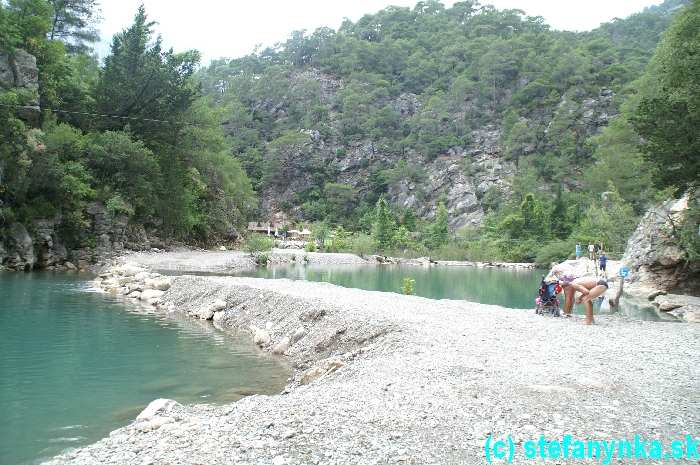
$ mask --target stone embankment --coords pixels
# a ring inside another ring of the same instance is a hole
[[[483,445],[489,435],[508,435],[517,443],[528,438],[557,438],[567,433],[582,439],[605,439],[641,435],[646,438],[681,438],[700,430],[700,410],[697,397],[699,373],[700,325],[655,323],[600,316],[595,326],[584,326],[579,319],[553,319],[495,306],[344,288],[323,283],[246,278],[188,276],[162,277],[134,264],[119,266],[99,278],[100,287],[151,303],[158,312],[182,312],[197,318],[209,319],[222,330],[245,331],[264,350],[288,358],[295,370],[283,394],[272,396],[252,395],[230,405],[181,405],[163,398],[152,404],[133,422],[92,445],[57,456],[48,464],[274,464],[484,464]]]

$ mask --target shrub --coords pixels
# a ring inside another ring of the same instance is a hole
[[[315,252],[316,250],[316,244],[314,241],[310,241],[306,243],[304,247],[305,252]]]
[[[117,193],[110,197],[105,204],[105,207],[107,210],[113,217],[122,214],[129,216],[131,216],[135,213],[133,207],[129,203],[125,201],[121,195]]]
[[[414,290],[415,280],[411,278],[407,277],[406,276],[403,280],[402,289],[403,294],[408,295],[412,295],[414,294]]]
[[[351,252],[360,256],[365,256],[371,254],[375,249],[375,244],[373,240],[369,235],[365,234],[357,234],[351,239],[350,244],[350,248]]]
[[[257,234],[251,234],[246,241],[244,249],[248,252],[252,254],[258,254],[264,252],[270,251],[274,244],[274,240],[270,237],[265,235]]]
[[[255,259],[256,263],[257,264],[261,266],[266,266],[268,262],[269,258],[267,254],[263,253],[261,253],[257,255]]]
[[[469,256],[467,248],[458,244],[450,243],[433,250],[430,254],[432,259],[441,260],[452,260],[457,261],[468,260]]]

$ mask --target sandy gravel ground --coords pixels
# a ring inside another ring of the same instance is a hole
[[[130,254],[124,258],[138,265],[147,267],[155,271],[186,273],[198,273],[202,272],[232,274],[242,271],[249,271],[255,269],[255,262],[249,253],[235,250],[225,251],[217,251],[182,249],[168,252],[139,252]],[[347,253],[322,253],[291,249],[274,249],[267,253],[272,263],[290,263],[294,262],[321,265],[369,264],[368,261],[356,255]]]
[[[676,439],[700,431],[700,325],[630,321],[617,317],[598,317],[596,326],[584,326],[579,319],[551,319],[528,312],[459,301],[441,300],[344,288],[322,283],[247,278],[182,276],[174,279],[157,306],[163,311],[182,311],[193,315],[215,302],[214,325],[247,330],[265,350],[283,351],[296,369],[284,393],[273,396],[251,396],[227,406],[165,404],[95,444],[55,458],[50,464],[381,464],[485,464],[483,446],[487,435],[509,435],[515,443],[542,435],[554,440],[567,433],[582,439],[608,439],[639,434],[646,438]],[[515,463],[524,463],[516,448]]]
[[[138,252],[130,254],[126,257],[128,261],[158,271],[189,273],[197,272],[230,273],[255,269],[255,263],[249,254],[239,251],[216,251],[181,249],[167,252]]]

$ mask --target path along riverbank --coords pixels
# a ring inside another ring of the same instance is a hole
[[[146,300],[162,311],[182,311],[194,317],[207,319],[226,330],[247,331],[263,350],[277,352],[291,361],[295,370],[283,394],[272,396],[252,396],[226,406],[195,405],[185,406],[163,400],[151,405],[138,419],[99,442],[53,459],[50,465],[67,464],[396,464],[484,464],[483,446],[487,435],[509,435],[515,442],[544,435],[552,440],[567,433],[582,439],[609,439],[639,434],[646,438],[673,439],[700,431],[699,367],[700,325],[630,321],[617,317],[598,317],[596,326],[584,326],[579,319],[550,319],[528,312],[459,301],[440,300],[344,288],[323,283],[247,278],[186,276],[158,277],[131,264],[104,274],[99,284],[120,293],[154,291]]]

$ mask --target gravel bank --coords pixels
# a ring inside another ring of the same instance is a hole
[[[255,269],[256,265],[250,254],[239,251],[216,251],[183,249],[169,252],[140,252],[127,255],[129,261],[141,266],[149,267],[153,270],[158,271],[188,273],[204,272],[219,273],[232,273]]]
[[[483,446],[486,435],[510,434],[515,441],[544,434],[553,439],[567,433],[580,438],[612,438],[636,434],[666,439],[683,437],[700,429],[699,381],[700,325],[627,321],[618,317],[597,317],[595,327],[584,326],[579,319],[548,319],[526,312],[460,301],[438,300],[345,288],[322,283],[247,278],[182,276],[173,278],[171,287],[159,299],[160,310],[201,314],[201,309],[217,308],[212,318],[217,326],[249,330],[264,349],[284,352],[296,369],[284,394],[273,396],[252,396],[226,406],[164,404],[158,413],[145,412],[140,419],[95,444],[53,459],[49,464],[310,464],[471,464],[484,463]]]
[[[250,254],[242,251],[215,251],[182,249],[177,251],[165,252],[139,252],[128,255],[128,260],[141,266],[145,266],[157,271],[187,273],[198,273],[203,272],[231,274],[242,271],[247,271],[255,269],[256,265]],[[268,254],[270,264],[303,263],[317,265],[370,265],[389,264],[419,266],[460,266],[484,268],[503,268],[523,270],[535,269],[537,265],[529,263],[450,261],[431,261],[426,257],[415,259],[396,258],[373,255],[364,258],[354,254],[348,253],[307,252],[301,249],[288,249],[274,248]]]
[[[304,263],[318,265],[351,265],[376,264],[376,262],[369,261],[357,255],[349,253],[336,253],[308,252],[298,249],[284,249],[274,248],[271,253],[271,259],[272,263],[286,263],[291,262]]]

